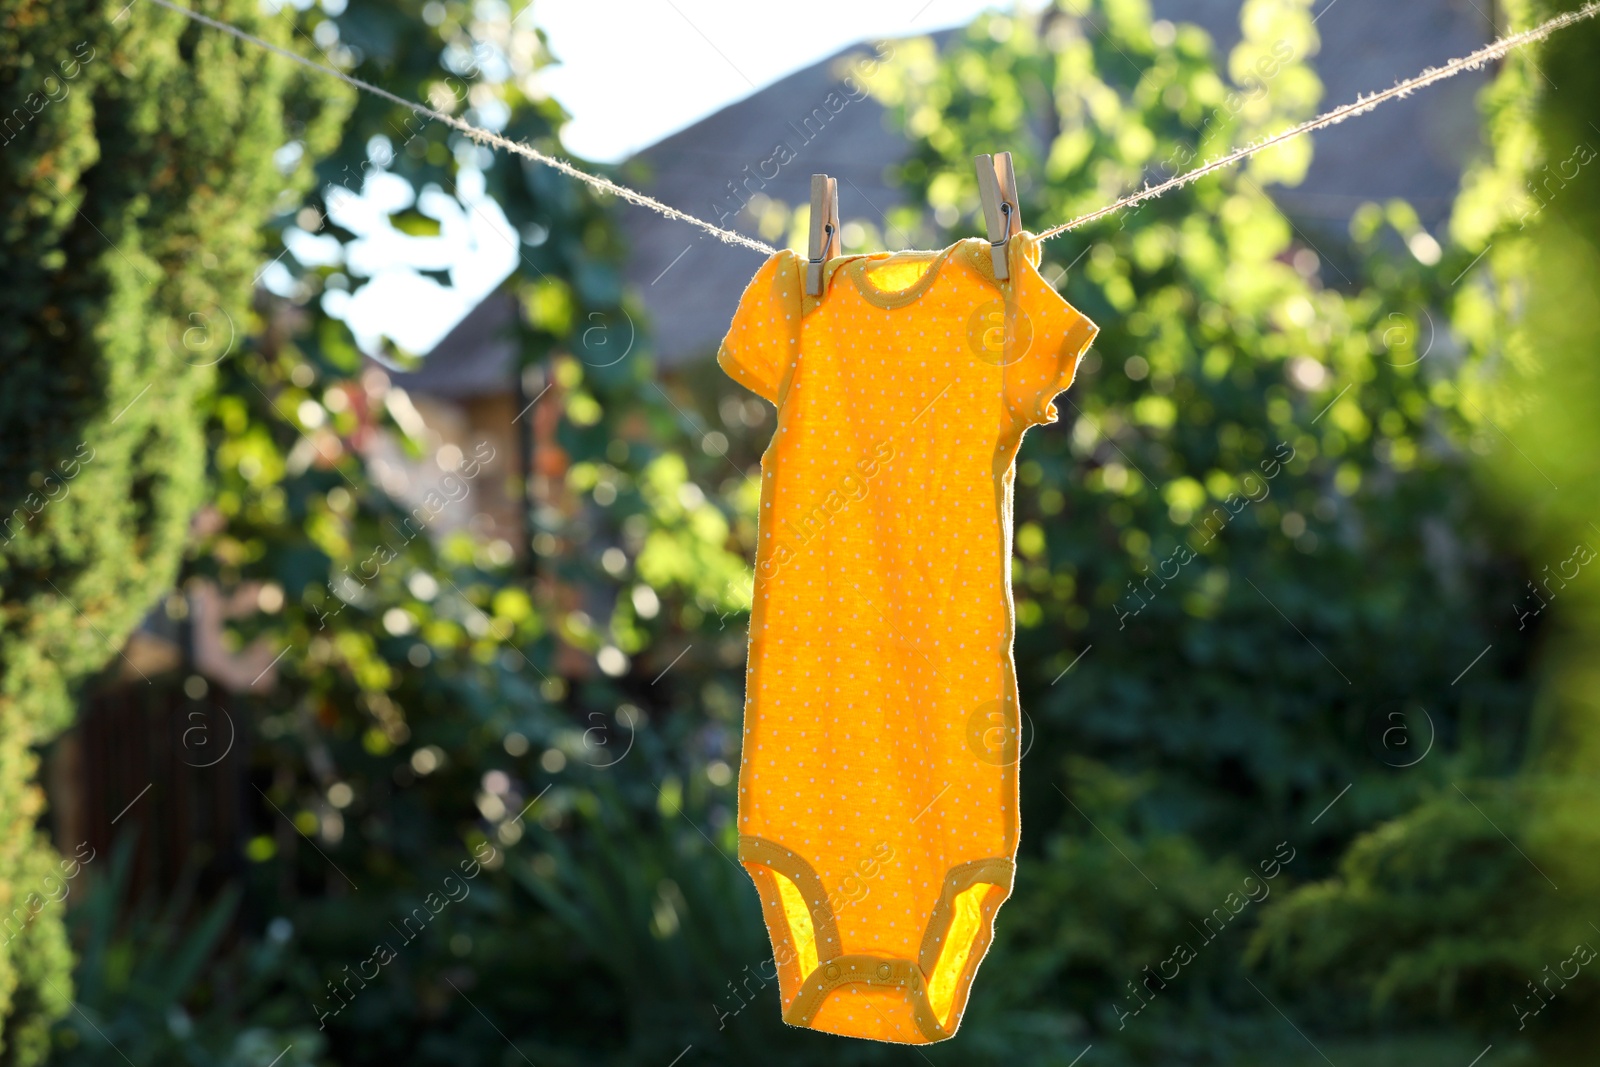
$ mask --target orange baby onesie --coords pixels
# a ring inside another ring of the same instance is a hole
[[[1057,420],[1052,398],[1066,387],[1098,328],[1063,301],[1037,271],[1038,242],[1027,233],[1009,241],[1007,282],[996,281],[988,242],[972,238],[943,251],[843,257],[827,263],[823,298],[804,294],[804,261],[788,250],[772,256],[750,282],[717,358],[729,376],[778,406],[777,429],[764,455],[738,804],[739,857],[758,889],[774,951],[785,1022],[837,1034],[906,1043],[934,1042],[954,1035],[998,908],[1011,889],[1018,834],[1018,697],[1011,651],[1014,620],[1009,586],[1014,459],[1026,428]]]

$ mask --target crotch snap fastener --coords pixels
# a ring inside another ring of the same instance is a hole
[[[890,964],[884,963],[877,968],[877,973],[879,978],[886,980],[891,977],[892,970]]]
[[[836,979],[840,973],[839,967],[834,964],[829,964],[824,971],[825,977],[830,980]]]

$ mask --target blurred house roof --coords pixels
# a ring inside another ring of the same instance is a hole
[[[510,391],[518,363],[514,330],[517,311],[515,298],[501,287],[492,293],[469,312],[424,359],[415,371],[398,371],[385,368],[392,382],[410,392],[455,401],[463,401]]]
[[[904,158],[909,146],[903,136],[886,128],[884,107],[862,92],[852,96],[842,81],[857,62],[873,57],[871,44],[855,46],[787,77],[644,149],[633,159],[651,195],[715,223],[744,231],[752,230],[750,214],[722,219],[723,213],[741,206],[733,191],[741,185],[793,206],[810,202],[810,174],[824,171],[837,179],[842,218],[867,217],[883,228],[882,212],[904,198],[884,180],[886,168]],[[640,207],[627,206],[621,222],[632,249],[624,273],[648,309],[650,336],[659,362],[668,367],[712,353],[730,321],[742,291],[762,261],[761,254],[726,244]],[[777,167],[779,144],[788,146],[794,157]]]
[[[852,95],[843,79],[873,48],[863,43],[801,70],[646,148],[628,162],[625,180],[676,207],[726,226],[738,184],[794,206],[809,201],[809,174],[823,171],[838,178],[842,216],[875,219],[903,198],[885,181],[885,170],[905,156],[909,142],[885,122],[885,109],[869,97]],[[1400,197],[1410,201],[1431,229],[1447,218],[1464,164],[1480,144],[1475,99],[1490,73],[1477,70],[1315,135],[1315,162],[1301,186],[1270,190],[1309,241],[1338,237],[1361,202]],[[733,315],[739,296],[762,258],[641,208],[624,205],[620,222],[632,248],[623,271],[647,311],[654,350],[663,368],[711,356]],[[1313,63],[1324,83],[1323,107],[1342,103],[1480,47],[1493,34],[1478,6],[1453,0],[1425,0],[1385,6],[1379,19],[1368,5],[1317,0],[1316,24],[1322,43]],[[422,371],[395,376],[396,383],[417,391],[462,397],[507,387],[516,349],[505,333],[515,308],[509,295],[497,293],[471,312],[434,350]],[[1211,33],[1222,56],[1238,41],[1239,0],[1152,0],[1155,17],[1200,24]],[[774,167],[779,144],[787,144],[793,157]],[[752,218],[744,212],[733,228],[750,230]]]

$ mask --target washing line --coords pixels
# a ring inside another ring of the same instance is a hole
[[[1385,102],[1406,96],[1416,90],[1503,57],[1516,48],[1541,40],[1559,30],[1600,13],[1600,3],[1592,0],[1581,9],[1555,17],[1533,29],[1498,40],[1465,57],[1451,61],[1438,68],[1431,68],[1386,90],[1366,95],[1289,129],[1262,139],[1162,182],[1039,233],[1039,240],[1049,239],[1116,212],[1139,204],[1191,183],[1285,141],[1344,121],[1349,118],[1369,112]]]
[[[524,142],[518,142],[416,102],[408,100],[373,84],[268,42],[235,26],[209,17],[166,0],[150,0],[156,4],[342,81],[355,88],[407,108],[422,116],[436,120],[462,132],[478,143],[495,147],[541,164],[624,200],[657,212],[668,218],[701,228],[726,242],[770,255],[778,251],[771,246],[736,232],[719,227],[602,176],[586,172],[559,158],[540,151]]]
[[[1558,15],[1529,30],[1501,38],[1463,57],[1424,71],[1385,90],[1373,92],[1277,134],[1271,135],[1068,221],[1039,232],[1038,239],[1047,240],[1192,183],[1286,141],[1370,112],[1384,103],[1501,58],[1520,47],[1543,40],[1558,31],[1600,14],[1600,0],[1591,0],[1579,10]],[[404,98],[371,83],[271,43],[230,24],[199,13],[168,0],[150,0],[156,4],[337,79],[353,87],[440,122],[467,135],[472,140],[536,162],[621,199],[698,228],[727,243],[771,255],[778,249],[735,231],[720,227],[609,179],[581,169],[564,160],[432,108]]]

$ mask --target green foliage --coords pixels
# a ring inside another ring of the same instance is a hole
[[[769,1007],[777,989],[764,927],[745,873],[733,858],[729,834],[699,828],[717,791],[702,775],[687,782],[668,776],[658,796],[625,797],[607,778],[596,779],[592,813],[575,818],[571,836],[536,830],[533,841],[541,848],[530,863],[513,865],[514,875],[562,924],[604,971],[611,1009],[622,1026],[608,1039],[591,1038],[614,1062],[649,1063],[677,1055],[685,1046],[712,1047],[735,1062],[761,1056],[779,1062],[804,1062],[801,1056],[829,1049],[826,1040],[795,1043]]]
[[[1480,244],[1442,251],[1405,204],[1369,205],[1346,236],[1300,232],[1261,188],[1303,174],[1310,146],[1302,143],[1047,245],[1046,274],[1103,329],[1056,426],[1030,432],[1017,471],[1016,661],[1029,716],[1020,875],[957,1041],[926,1052],[929,1062],[1072,1064],[1092,1042],[1094,1063],[1322,1063],[1275,1005],[1341,1062],[1464,1063],[1462,1035],[1401,1032],[1465,1018],[1567,927],[1528,936],[1503,917],[1487,947],[1472,942],[1475,908],[1509,910],[1539,885],[1451,800],[1456,782],[1502,826],[1520,809],[1562,810],[1502,781],[1532,748],[1527,635],[1506,625],[1522,575],[1471,475],[1470,457],[1489,445],[1470,385],[1483,360],[1429,330]],[[781,1025],[753,888],[730,860],[758,454],[771,432],[770,410],[703,367],[662,386],[619,280],[620,243],[606,206],[560,176],[493,157],[440,126],[365,96],[292,225],[322,228],[332,202],[376,171],[453,194],[478,171],[519,236],[517,342],[540,400],[522,426],[558,407],[557,454],[535,455],[528,558],[464,536],[438,541],[381,487],[362,450],[379,430],[417,456],[434,447],[385,377],[369,371],[324,296],[362,283],[354,256],[300,265],[221,370],[203,414],[216,520],[193,550],[188,574],[278,589],[236,633],[286,648],[271,697],[241,700],[261,803],[234,945],[213,944],[207,918],[86,911],[83,1007],[158,1061],[260,1064],[291,1043],[311,1063],[674,1062],[885,1062],[903,1051],[796,1031]],[[1016,153],[1025,222],[1037,229],[1314,110],[1316,29],[1302,0],[1251,0],[1224,78],[1204,33],[1152,23],[1138,0],[1106,0],[980,20],[944,46],[903,41],[872,85],[915,140],[901,176],[912,204],[863,228],[931,245],[979,231],[970,155],[1003,147]],[[363,2],[304,15],[304,30],[358,75],[560,152],[561,109],[535,88],[547,52],[526,19],[496,4]],[[592,350],[596,325],[642,341],[625,360]],[[1437,996],[1444,960],[1472,953],[1480,969]],[[1192,956],[1160,990],[1139,986],[1184,944]],[[55,1030],[72,1057],[100,1051],[75,1021]],[[428,229],[421,203],[396,216],[405,233]],[[133,992],[143,960],[173,973]],[[1393,739],[1394,712],[1425,760]],[[1582,862],[1545,867],[1559,883]]]
[[[324,1037],[299,1014],[300,1005],[282,994],[290,980],[308,967],[288,946],[290,927],[280,920],[259,941],[219,962],[216,952],[238,914],[239,893],[231,889],[203,906],[193,898],[193,884],[186,881],[169,899],[130,899],[136,826],[121,836],[107,863],[109,867],[71,914],[70,923],[79,954],[75,1011],[57,1027],[51,1063],[97,1065],[126,1058],[136,1063],[179,1063],[202,1067],[307,1067],[320,1061]]]
[[[655,803],[656,782],[695,779],[719,836],[731,826],[728,762],[736,762],[738,700],[755,506],[744,472],[700,444],[707,436],[691,400],[662,393],[643,345],[621,362],[589,350],[597,319],[625,337],[629,328],[608,209],[562,177],[491,157],[442,127],[363,97],[342,144],[321,162],[308,210],[286,210],[279,222],[351,240],[328,209],[378,173],[455,192],[477,165],[523,243],[511,288],[526,313],[516,332],[523,358],[552,388],[522,427],[559,405],[558,458],[542,462],[532,560],[513,561],[507,544],[436,535],[433,511],[402,506],[379,483],[362,450],[382,431],[411,455],[431,457],[438,444],[415,424],[407,397],[370,369],[319,297],[362,282],[350,258],[308,267],[285,255],[293,276],[286,297],[266,300],[261,328],[218,368],[214,398],[204,409],[214,497],[186,573],[232,586],[263,582],[262,613],[237,624],[236,639],[285,649],[271,697],[243,700],[235,714],[256,734],[250,750],[266,799],[259,807],[241,928],[251,948],[225,950],[192,989],[168,991],[197,1020],[177,1047],[195,1062],[232,1062],[228,1022],[283,1048],[309,1023],[335,1062],[460,1063],[463,1047],[514,1060],[508,1040],[540,1062],[586,1062],[591,1049],[664,1048],[663,1004],[619,997],[614,955],[568,926],[559,889],[592,880],[602,867],[599,830]],[[559,108],[528,90],[546,57],[527,21],[485,6],[355,3],[337,17],[309,11],[304,30],[360,76],[486,119],[558,153]],[[715,999],[740,968],[758,963],[764,936],[743,872],[696,869],[704,855],[641,860],[649,841],[632,837],[606,887],[624,896],[617,919],[642,949],[655,937],[630,908],[635,878],[653,900],[662,877],[753,920],[727,930],[696,988],[655,989],[695,1033],[716,1033]],[[222,983],[282,930],[292,961],[246,1005],[225,996]],[[396,928],[475,855],[488,855],[467,894],[411,938]],[[531,848],[533,828],[586,863],[548,877],[548,854]],[[383,943],[394,949],[376,981],[355,980]],[[126,1014],[129,1027],[162,1025],[152,1002]],[[486,488],[463,468],[453,476],[470,498]],[[710,847],[680,816],[676,836]],[[153,1033],[139,1047],[169,1049],[171,1037]]]
[[[1507,842],[1499,828],[1521,829],[1527,809],[1594,804],[1593,791],[1566,789],[1559,795],[1540,795],[1536,786],[1499,783],[1467,794],[1450,791],[1357,838],[1341,860],[1336,878],[1303,887],[1271,914],[1254,947],[1257,954],[1271,949],[1287,981],[1353,998],[1367,997],[1380,1017],[1408,1013],[1480,1020],[1492,1032],[1518,1031],[1516,1007],[1539,1009],[1526,987],[1596,936],[1578,917],[1553,914],[1540,902],[1552,892],[1589,889],[1576,858],[1541,868]],[[1563,982],[1552,1014],[1540,1020],[1537,1032],[1578,1024],[1594,1016],[1594,979],[1589,977],[1568,989]],[[1593,825],[1570,828],[1556,840],[1522,842],[1541,858],[1565,849],[1594,849]]]
[[[48,1051],[50,1026],[69,1010],[72,995],[70,950],[62,923],[61,904],[55,899],[61,883],[55,852],[29,824],[18,833],[25,845],[9,870],[13,877],[6,887],[9,903],[0,924],[4,934],[5,967],[11,982],[4,1035],[6,1044],[0,1051],[0,1062],[8,1066],[42,1063]]]
[[[8,518],[4,578],[7,613],[4,695],[40,738],[60,728],[70,715],[67,688],[104,663],[150,605],[171,583],[191,514],[200,501],[204,458],[198,413],[215,364],[245,330],[261,229],[285,186],[293,187],[272,158],[281,141],[286,101],[304,103],[303,71],[248,44],[202,31],[175,13],[137,8],[114,25],[112,4],[84,3],[69,12],[19,2],[7,14],[7,113],[28,112],[42,93],[61,96],[21,122],[5,156],[7,273],[26,280],[5,294],[4,502]],[[267,20],[248,5],[219,5],[218,11],[287,44],[293,34],[286,20]],[[327,139],[329,114],[306,130],[315,145]]]
[[[274,161],[289,104],[300,105],[312,146],[326,140],[337,117],[328,86],[307,87],[302,70],[257,48],[201,30],[183,17],[151,6],[96,2],[46,4],[16,0],[0,9],[0,121],[7,149],[0,157],[0,267],[8,281],[0,300],[0,352],[7,386],[0,394],[0,537],[0,912],[23,907],[40,870],[56,862],[32,829],[39,807],[31,748],[69,724],[77,685],[111,659],[153,602],[172,585],[193,512],[202,500],[205,457],[201,418],[214,364],[249,326],[249,301],[263,227],[279,195],[307,176],[286,176]],[[51,910],[25,938],[0,949],[0,1009],[9,1062],[37,1063],[46,1020],[66,1010],[70,987],[59,913]],[[286,47],[293,37],[290,21],[263,16],[251,2],[210,3],[215,15],[241,22]]]
[[[1600,944],[1590,904],[1600,886],[1593,829],[1600,824],[1600,798],[1591,779],[1600,744],[1593,651],[1600,638],[1600,586],[1588,564],[1600,539],[1596,525],[1597,383],[1593,349],[1600,270],[1596,121],[1600,88],[1591,59],[1598,31],[1586,23],[1509,59],[1485,95],[1491,155],[1469,175],[1450,228],[1463,253],[1483,262],[1453,295],[1450,318],[1475,357],[1458,386],[1493,438],[1480,471],[1502,501],[1497,520],[1523,543],[1531,580],[1513,596],[1516,631],[1535,619],[1545,626],[1536,666],[1541,692],[1533,708],[1531,736],[1515,782],[1468,782],[1357,838],[1341,862],[1337,877],[1304,889],[1270,923],[1256,949],[1275,955],[1281,972],[1309,985],[1367,985],[1381,1007],[1407,1006],[1466,1021],[1491,1034],[1510,1033],[1543,1064],[1591,1062],[1600,976],[1575,962],[1575,946]],[[1573,5],[1510,4],[1514,24],[1527,27]]]

